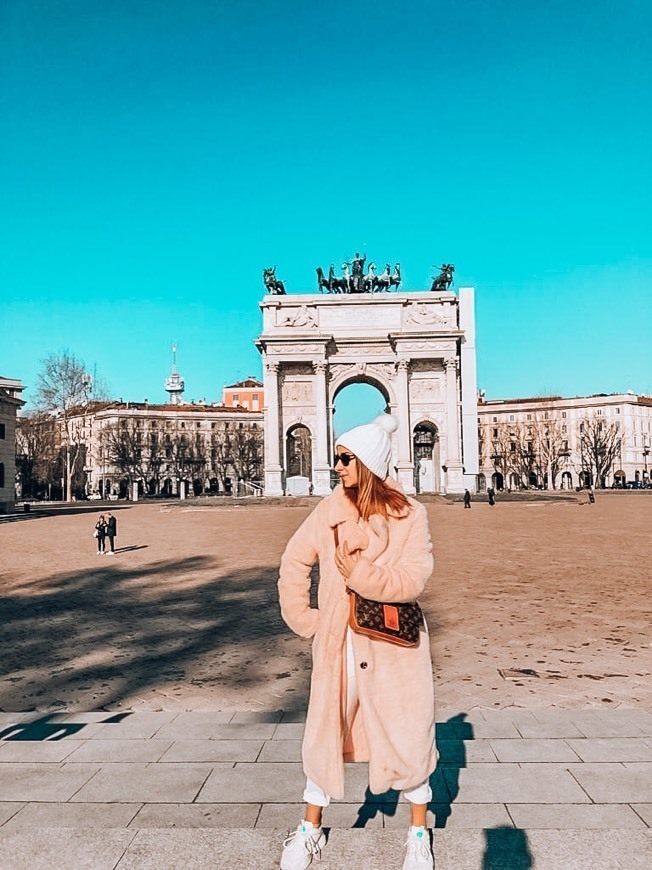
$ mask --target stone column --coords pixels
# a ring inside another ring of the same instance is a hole
[[[460,435],[458,389],[457,377],[458,373],[458,364],[456,358],[446,358],[444,362],[446,373],[446,413],[447,455],[446,459],[447,473],[447,492],[464,492],[464,486],[463,473],[460,450]]]
[[[279,362],[266,360],[264,366],[265,413],[264,418],[265,473],[264,496],[278,496],[283,495],[282,467],[280,463],[279,437],[279,393],[278,382]]]
[[[401,358],[397,360],[396,389],[397,409],[396,413],[398,421],[397,440],[398,449],[397,464],[397,473],[398,481],[406,493],[411,494],[415,493],[414,478],[414,465],[411,459],[411,451],[410,446],[411,430],[408,382],[409,359]]]
[[[328,401],[326,380],[327,364],[324,360],[313,363],[314,374],[314,396],[316,411],[315,436],[315,464],[313,470],[313,494],[322,496],[329,495],[331,491],[330,480],[330,467],[328,457],[328,422],[327,415]]]

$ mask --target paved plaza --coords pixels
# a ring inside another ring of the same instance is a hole
[[[275,583],[278,560],[288,536],[311,509],[307,502],[288,507],[143,504],[118,510],[118,555],[96,557],[91,533],[96,513],[74,510],[0,524],[3,631],[0,649],[0,867],[5,868],[277,868],[282,841],[299,817],[302,786],[300,747],[309,676],[309,645],[287,632],[277,614]],[[451,870],[645,868],[652,866],[652,651],[647,555],[652,499],[642,494],[603,494],[592,507],[565,501],[474,503],[472,511],[436,499],[428,505],[438,564],[424,601],[436,666],[438,765],[431,810],[437,867]],[[401,867],[408,807],[396,794],[370,795],[364,765],[348,765],[346,797],[328,810],[330,837],[318,869]]]

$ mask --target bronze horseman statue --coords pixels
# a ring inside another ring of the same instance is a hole
[[[453,278],[453,274],[455,270],[455,266],[452,264],[444,264],[438,268],[440,269],[440,274],[435,277],[430,290],[436,292],[446,291],[450,288]]]
[[[265,268],[263,271],[263,278],[264,284],[269,295],[286,295],[285,287],[283,282],[275,277],[276,265],[272,268]]]

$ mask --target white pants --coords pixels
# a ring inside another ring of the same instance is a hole
[[[346,721],[350,725],[359,703],[358,687],[351,634],[351,629],[347,627],[346,647],[347,669],[347,686]],[[331,799],[320,786],[308,778],[303,795],[304,802],[317,806],[326,807],[330,804]],[[407,790],[402,793],[409,802],[416,804],[426,804],[432,801],[432,792],[428,779],[425,782],[412,789]]]

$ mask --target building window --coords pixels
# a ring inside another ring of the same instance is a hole
[[[602,409],[597,409],[597,416],[602,416]]]
[[[498,421],[497,417],[495,416],[492,417],[492,422],[495,423],[499,422]]]
[[[185,423],[183,420],[180,425],[183,430],[185,427]]]
[[[0,423],[0,440],[4,440],[6,437],[6,427],[5,423]]]
[[[567,432],[567,426],[564,424],[562,427],[562,434],[566,434]]]
[[[514,422],[515,420],[515,416],[514,414],[510,414],[509,417],[509,422]]]
[[[527,414],[526,418],[529,422],[530,420],[531,422],[532,416],[531,414]]]
[[[234,402],[238,402],[239,400],[239,394],[233,394],[232,398]]]
[[[567,413],[566,411],[562,411],[561,414],[562,419],[566,419],[567,415]]]
[[[0,488],[4,488],[5,484],[5,468],[4,463],[0,463]]]
[[[620,408],[616,408],[616,414],[620,414]]]
[[[213,422],[211,424],[211,429],[215,429],[216,428],[216,424],[217,423]]]
[[[259,395],[257,394],[253,394],[252,397],[253,401],[258,401],[259,399]]]
[[[196,423],[196,427],[198,430],[201,426],[201,423],[199,422]]]

